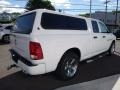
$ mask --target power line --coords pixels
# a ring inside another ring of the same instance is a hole
[[[10,6],[0,6],[0,7],[5,8],[18,8],[25,9],[25,7],[16,7],[12,6],[14,7]],[[80,9],[76,8],[74,9],[60,9],[61,10],[69,10],[67,11],[72,10],[90,10],[88,9]],[[103,9],[90,9],[93,10],[105,10]],[[109,10],[115,10],[113,9],[106,9]],[[58,9],[56,9],[56,10],[60,10]],[[120,8],[120,7],[119,6],[119,8]]]
[[[68,11],[73,10],[91,10],[89,9],[55,9],[58,10],[64,10]],[[90,9],[93,10],[106,10],[104,9]],[[114,10],[112,9],[106,9],[109,10]]]
[[[0,4],[0,7],[7,8],[26,8],[24,7],[17,7],[7,6],[3,6],[3,4]],[[120,8],[119,6],[118,8]],[[90,6],[90,5],[89,4],[89,6]],[[92,6],[93,6],[93,5],[92,4]],[[115,7],[115,6],[114,5],[114,7]]]
[[[73,3],[58,3],[52,2],[50,3],[59,4],[63,4],[76,5],[80,5],[87,6],[91,6],[89,4],[85,4]],[[104,5],[98,4],[94,5],[96,4],[92,4],[92,6],[106,6],[103,4]],[[116,7],[116,5],[108,4],[114,7]]]
[[[89,4],[85,4],[73,3],[60,3],[52,2],[50,3],[59,4],[65,4],[76,5],[80,5],[87,6],[91,6]],[[95,5],[94,3],[92,6],[103,6],[105,5],[97,4]],[[29,1],[27,0],[14,0],[17,1]],[[111,5],[116,7],[116,6],[111,4]],[[110,4],[109,3],[109,5],[110,5]]]
[[[59,4],[63,4],[76,5],[80,5],[87,6],[91,6],[87,4],[83,4],[73,3],[57,3],[53,2],[51,3]],[[94,6],[104,6],[102,5],[91,5]]]
[[[76,5],[80,5],[87,6],[91,6],[89,4],[85,4],[73,3],[60,3],[52,2],[50,3],[59,4],[65,4]],[[103,4],[104,5],[99,4],[95,4],[97,5],[93,4],[92,6],[106,6]],[[17,1],[29,1],[27,0],[14,0]],[[114,7],[116,7],[116,5],[108,4]],[[1,1],[3,0],[0,0]]]
[[[117,0],[116,10],[115,17],[115,27],[117,30],[117,20],[118,14],[117,16],[118,10],[118,4],[119,0]]]
[[[92,13],[91,15],[92,11],[92,0],[90,0],[90,18],[92,17]]]
[[[107,21],[107,12],[108,8],[107,7],[109,6],[107,6],[110,1],[107,0],[103,3],[106,5],[105,12],[105,25]]]

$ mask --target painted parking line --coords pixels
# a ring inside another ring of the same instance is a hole
[[[86,82],[73,85],[60,88],[54,90],[120,90],[120,79],[117,83],[117,81],[120,76],[120,75],[115,75],[113,76],[107,77],[100,79],[95,80]]]
[[[114,86],[112,90],[120,90],[120,76],[119,78]]]

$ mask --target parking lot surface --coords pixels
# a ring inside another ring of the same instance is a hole
[[[8,50],[9,50],[10,46],[7,44],[0,43],[0,90],[51,90],[66,86],[77,84],[88,81],[99,79],[110,76],[115,75],[116,75],[120,74],[120,41],[117,41],[116,44],[116,54],[118,55],[106,56],[105,56],[101,58],[100,59],[87,64],[80,64],[79,67],[79,71],[78,76],[74,79],[70,81],[62,81],[55,77],[54,74],[54,73],[45,74],[43,75],[33,76],[29,76],[22,73],[19,69],[20,68],[14,68],[8,71],[7,68],[8,65],[12,64],[11,60],[10,62],[10,54]]]
[[[0,41],[0,78],[1,78],[8,75],[13,73],[19,70],[20,69],[14,69],[14,68],[8,71],[7,68],[7,67],[13,63],[10,59],[11,59],[10,56],[9,50],[10,48],[9,44],[5,44]]]
[[[120,88],[118,86],[116,87],[118,80],[120,76],[120,75],[114,75],[112,76],[106,77],[95,80],[90,81],[77,84],[64,87],[56,89],[57,90],[120,90]]]

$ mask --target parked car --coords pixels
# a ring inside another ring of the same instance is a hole
[[[114,36],[115,35],[117,39],[120,39],[120,30],[116,30],[118,31],[114,32]]]
[[[108,52],[109,54],[113,54],[115,49],[115,43],[116,37],[111,33],[109,31],[103,22],[100,21],[95,19],[87,18],[79,16],[74,16],[61,13],[53,11],[42,9],[39,9],[28,12],[27,12],[23,15],[17,18],[15,28],[11,35],[11,53],[12,59],[16,65],[22,69],[22,71],[26,73],[31,75],[35,75],[42,74],[50,72],[55,71],[60,78],[64,80],[68,80],[76,76],[78,69],[79,62],[97,55],[104,52]]]
[[[0,25],[0,28],[4,27],[2,26],[4,25]]]
[[[0,40],[1,40],[6,43],[10,42],[10,36],[9,38],[10,34],[10,30],[12,30],[13,26],[14,25],[4,25],[0,27]]]

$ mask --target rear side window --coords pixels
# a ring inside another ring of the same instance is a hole
[[[31,14],[24,15],[19,17],[16,21],[15,29],[14,32],[17,33],[26,34],[30,34],[32,31],[33,26],[36,13],[29,13]]]
[[[98,25],[96,21],[92,21],[93,32],[95,33],[99,33],[99,29]]]
[[[61,15],[54,14],[48,13],[43,13],[42,15],[41,24],[44,29],[50,29],[55,30],[55,29],[70,30],[87,30],[87,25],[85,20],[83,19],[73,17]]]

